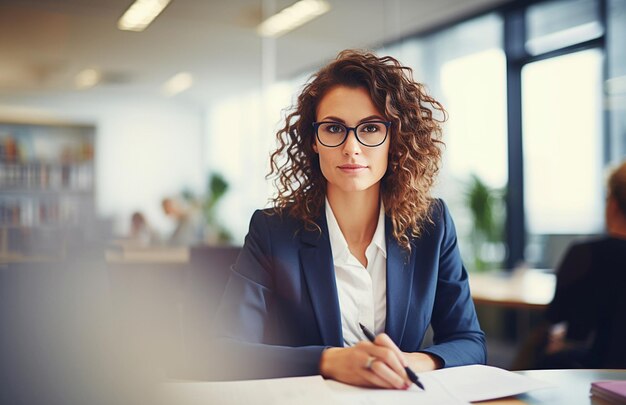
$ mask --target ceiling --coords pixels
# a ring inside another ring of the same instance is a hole
[[[277,11],[291,4],[295,0],[172,0],[160,16],[143,32],[127,32],[116,29],[117,20],[130,4],[132,0],[0,0],[0,97],[51,95],[73,92],[84,92],[119,97],[131,94],[162,97],[161,87],[166,80],[181,71],[190,72],[194,78],[194,87],[176,97],[203,103],[261,86],[261,77],[283,79],[316,67],[344,48],[370,48],[410,34],[428,29],[498,5],[508,0],[328,0],[332,7],[330,12],[275,40],[261,39],[254,30],[264,14],[263,9]],[[76,90],[74,83],[75,74],[86,68],[97,68],[104,72],[104,81],[92,89]]]

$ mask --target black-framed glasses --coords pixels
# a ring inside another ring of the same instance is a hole
[[[375,120],[363,122],[354,127],[349,127],[341,123],[331,121],[315,122],[312,124],[314,128],[317,139],[323,145],[327,147],[338,147],[346,141],[350,130],[354,131],[357,141],[363,145],[369,147],[375,147],[380,145],[385,142],[391,122]]]

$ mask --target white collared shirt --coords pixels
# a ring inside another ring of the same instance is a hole
[[[335,273],[341,317],[344,346],[351,346],[366,338],[358,325],[361,323],[376,334],[384,332],[386,319],[386,260],[385,221],[384,208],[381,201],[378,223],[371,242],[366,249],[367,269],[363,266],[349,250],[347,242],[340,228],[329,203],[326,198],[325,209]]]

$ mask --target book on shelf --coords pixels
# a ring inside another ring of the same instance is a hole
[[[595,396],[600,398],[613,404],[622,404],[626,405],[626,380],[609,380],[605,381],[592,382],[590,393]]]

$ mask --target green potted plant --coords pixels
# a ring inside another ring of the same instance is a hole
[[[218,243],[227,243],[232,240],[232,236],[228,230],[218,222],[216,209],[218,202],[223,198],[229,187],[228,182],[218,173],[212,173],[209,177],[207,185],[207,192],[203,204],[203,211],[207,227],[207,240],[212,240]]]
[[[205,239],[208,244],[222,244],[232,242],[232,235],[219,221],[217,217],[217,207],[219,202],[227,192],[229,185],[220,173],[211,173],[208,178],[205,194],[201,197],[196,197],[192,191],[188,189],[183,190],[182,195],[185,200],[191,205],[196,207],[201,210],[206,225],[205,230]]]
[[[471,215],[472,222],[472,226],[470,242],[474,261],[474,270],[480,271],[500,266],[502,264],[489,256],[488,252],[502,248],[503,234],[503,198],[504,194],[502,190],[490,189],[477,175],[472,174],[465,195],[466,203]]]

